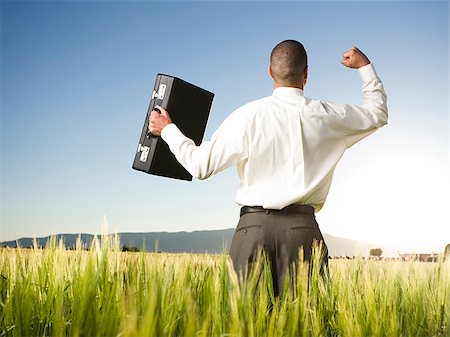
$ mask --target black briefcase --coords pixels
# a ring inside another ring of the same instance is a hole
[[[133,164],[133,169],[155,175],[191,181],[192,176],[177,160],[161,137],[156,137],[148,132],[149,117],[152,110],[158,105],[164,107],[169,113],[172,120],[177,126],[183,134],[194,141],[196,145],[200,145],[202,141],[213,99],[214,94],[210,92],[178,78],[158,73],[150,102]]]

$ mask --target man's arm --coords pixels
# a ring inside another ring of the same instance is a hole
[[[388,116],[387,103],[387,97],[382,83],[368,57],[357,48],[353,47],[348,51],[344,53],[341,63],[348,68],[357,69],[363,82],[362,88],[363,90],[363,104],[360,106],[345,104],[323,103],[323,107],[329,114],[338,116],[336,128],[339,128],[344,133],[346,145],[348,148],[386,124]]]
[[[210,141],[205,141],[198,147],[192,140],[185,136],[171,120],[168,112],[164,108],[157,106],[161,113],[152,111],[149,124],[149,131],[156,136],[161,135],[162,139],[167,143],[171,151],[176,158],[191,175],[199,179],[204,179],[238,163],[247,158],[246,121],[237,110],[231,114],[222,124],[213,135]]]

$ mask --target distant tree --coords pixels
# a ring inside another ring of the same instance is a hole
[[[125,245],[124,245],[121,250],[124,252],[139,252],[139,250],[137,247],[131,246],[133,247],[129,247]]]
[[[444,260],[446,261],[450,259],[450,243],[446,245],[444,252]]]
[[[382,254],[382,249],[380,248],[372,248],[374,249],[370,249],[370,256],[372,256],[380,258]]]

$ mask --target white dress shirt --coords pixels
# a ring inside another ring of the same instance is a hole
[[[199,147],[190,139],[184,136],[175,124],[170,124],[163,129],[161,135],[177,159],[191,175],[199,179],[205,179],[231,166],[237,166],[240,182],[236,196],[237,205],[262,206],[268,209],[280,209],[291,204],[312,205],[317,212],[321,209],[327,197],[335,168],[346,149],[387,123],[387,114],[386,95],[381,81],[378,77],[372,64],[357,69],[363,81],[364,103],[360,106],[319,101],[305,97],[301,89],[289,87],[277,87],[272,95],[249,103],[239,108],[229,115],[213,135],[210,141],[203,141]]]

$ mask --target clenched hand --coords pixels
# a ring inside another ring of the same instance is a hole
[[[343,57],[341,61],[341,63],[345,66],[350,68],[357,69],[369,64],[370,64],[370,61],[365,54],[356,47],[354,47],[347,51],[348,52],[343,53]]]
[[[148,128],[151,133],[156,136],[160,136],[161,134],[162,129],[166,126],[172,123],[172,121],[167,110],[160,106],[156,106],[160,111],[160,113],[154,110],[151,113],[149,120],[149,124]]]

